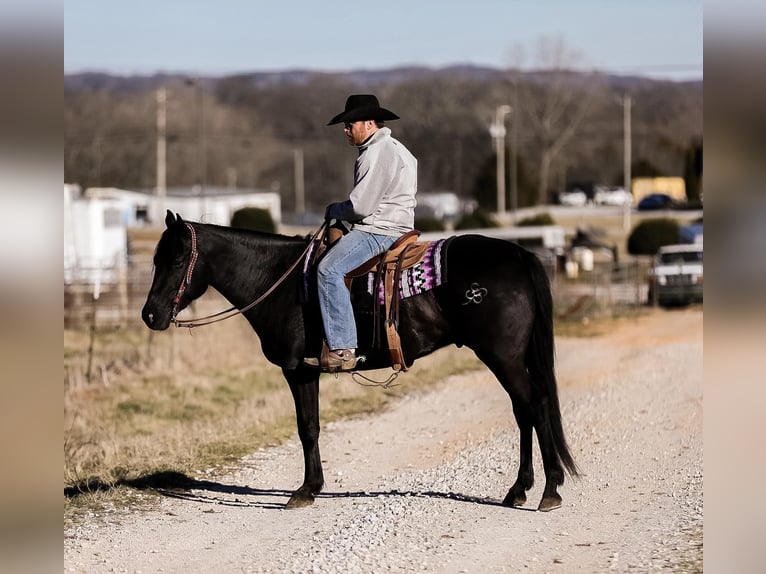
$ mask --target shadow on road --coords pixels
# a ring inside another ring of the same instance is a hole
[[[182,473],[173,471],[162,471],[134,479],[124,479],[109,483],[97,480],[86,480],[64,489],[65,498],[74,499],[85,494],[112,490],[121,487],[154,491],[164,496],[197,502],[228,506],[251,507],[275,509],[284,509],[287,501],[294,492],[284,489],[260,489],[191,478]],[[503,506],[496,500],[450,492],[407,490],[392,489],[373,491],[329,491],[316,494],[317,499],[395,497],[414,497],[452,500],[466,503],[493,506]],[[285,501],[248,500],[243,497],[270,498],[281,498]],[[234,499],[215,496],[217,494],[235,495]]]

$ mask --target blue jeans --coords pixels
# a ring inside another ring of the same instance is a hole
[[[358,230],[352,230],[341,238],[327,253],[318,266],[318,287],[319,301],[328,348],[332,350],[357,348],[357,333],[349,291],[344,282],[345,275],[371,258],[384,252],[395,242],[398,237],[370,233]]]

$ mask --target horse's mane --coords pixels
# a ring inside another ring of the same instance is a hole
[[[190,222],[196,226],[200,226],[215,233],[215,234],[229,239],[233,239],[245,242],[253,241],[261,245],[274,245],[288,243],[301,244],[305,245],[311,236],[311,234],[290,236],[282,234],[260,231],[244,228],[239,228],[195,221]]]

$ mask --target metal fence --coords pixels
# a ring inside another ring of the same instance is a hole
[[[566,319],[618,313],[622,309],[641,307],[648,302],[647,262],[635,260],[618,264],[608,263],[596,263],[592,270],[579,271],[575,277],[568,275],[561,260],[550,253],[540,252],[538,254],[550,278],[554,300],[554,310],[557,318]],[[152,261],[149,253],[128,257],[127,264],[109,269],[102,275],[117,278],[111,282],[103,282],[97,289],[87,278],[93,276],[92,270],[83,269],[79,276],[75,274],[75,280],[65,284],[65,328],[79,329],[96,325],[100,327],[131,326],[141,323],[140,312],[151,284],[152,272]]]
[[[579,270],[575,277],[569,275],[558,267],[551,278],[556,317],[563,320],[610,315],[617,315],[624,311],[645,306],[648,302],[648,284],[647,277],[648,263],[641,260],[633,260],[617,264],[611,263],[595,264],[592,270],[584,271]]]
[[[151,284],[152,268],[151,256],[142,255],[129,258],[126,264],[104,269],[97,269],[82,268],[73,273],[70,281],[64,284],[64,327],[74,329],[83,328],[96,324],[100,326],[125,326],[140,323],[140,312]],[[91,279],[97,270],[102,276],[109,279],[96,284]]]

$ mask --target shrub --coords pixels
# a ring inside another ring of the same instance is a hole
[[[456,223],[455,228],[456,230],[465,229],[493,228],[498,227],[498,225],[488,213],[480,209],[479,209],[470,214],[465,216]]]
[[[436,218],[430,217],[422,217],[415,219],[414,225],[415,229],[423,232],[436,231],[443,231],[445,228],[444,223],[440,220]]]
[[[252,207],[246,207],[236,211],[232,216],[231,223],[231,227],[241,228],[272,233],[276,232],[276,227],[269,211],[265,209]]]
[[[523,219],[516,223],[517,226],[539,226],[554,225],[555,221],[549,213],[546,212],[531,216]]]
[[[678,243],[679,239],[679,225],[676,220],[667,218],[656,218],[644,220],[635,227],[628,238],[627,247],[628,252],[633,255],[654,255],[661,246]]]

